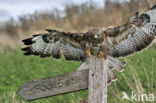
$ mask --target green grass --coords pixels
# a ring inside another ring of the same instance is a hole
[[[69,72],[75,71],[76,69],[80,64],[81,63],[73,62],[67,62],[64,58],[59,61],[52,58],[53,57],[43,59],[33,56],[27,56],[29,57],[24,56],[22,52],[19,50],[13,50],[13,51],[2,53],[0,53],[0,103],[29,103],[25,101],[24,101],[19,97],[15,93],[18,89],[24,82],[36,79],[50,77],[48,76],[53,76]],[[146,94],[154,93],[156,97],[156,45],[153,45],[153,46],[143,52],[139,53],[135,53],[135,55],[126,58],[122,58],[121,60],[126,62],[125,71],[121,73],[116,72],[118,78],[117,82],[113,82],[108,88],[108,103],[132,103],[134,102],[126,101],[122,100],[122,91],[124,91],[130,95],[132,90],[136,93],[140,92],[143,93],[148,93]],[[41,99],[29,102],[31,103],[78,103],[82,100],[86,100],[88,95],[87,90],[83,90],[85,91],[82,91],[60,95],[42,99]]]

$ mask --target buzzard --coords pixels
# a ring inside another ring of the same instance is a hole
[[[122,66],[123,68],[124,63],[116,59],[118,58],[127,56],[135,52],[138,52],[144,49],[150,45],[155,38],[156,34],[156,5],[155,5],[143,14],[139,15],[139,12],[137,12],[125,23],[123,25],[112,28],[110,28],[106,30],[92,29],[84,33],[73,33],[50,29],[46,29],[47,33],[39,34],[35,35],[34,34],[32,38],[24,39],[23,41],[25,45],[27,45],[28,46],[24,48],[21,50],[26,51],[23,55],[36,55],[44,58],[45,57],[49,57],[51,56],[57,59],[60,59],[62,54],[63,54],[66,60],[70,61],[74,60],[75,61],[82,61],[82,67],[87,69],[86,60],[90,55],[107,60],[107,62],[109,69],[107,70],[108,78],[108,84],[112,81],[116,80],[116,77],[114,73],[114,69],[118,70],[119,72],[123,72]]]

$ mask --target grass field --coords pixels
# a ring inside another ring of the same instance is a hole
[[[39,57],[31,56],[27,57],[23,55],[21,51],[17,49],[18,50],[14,50],[3,53],[0,53],[0,103],[29,103],[27,102],[22,100],[15,94],[18,89],[24,82],[36,79],[50,77],[48,76],[53,76],[69,72],[75,71],[76,69],[80,64],[81,63],[73,62],[68,62],[63,59],[59,61],[52,58],[40,59]],[[152,93],[156,95],[156,45],[153,45],[153,46],[143,52],[139,53],[136,53],[135,55],[125,58],[120,59],[126,62],[125,71],[121,73],[116,72],[118,78],[117,82],[112,83],[108,88],[108,103],[133,103],[135,102],[126,101],[121,99],[122,97],[122,91],[124,91],[128,94],[130,95],[132,91],[136,93],[145,93],[149,94]],[[85,103],[82,101],[87,100],[87,96],[88,95],[87,90],[86,90],[78,92],[65,94],[43,99],[29,102],[32,103]]]

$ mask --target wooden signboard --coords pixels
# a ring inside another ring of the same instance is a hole
[[[48,78],[35,80],[24,83],[24,84],[17,92],[17,94],[23,98],[25,100],[32,100],[41,98],[46,97],[52,96],[60,94],[62,94],[75,91],[87,89],[88,87],[88,70],[83,70],[85,71],[79,71],[65,74],[51,77]]]
[[[56,76],[50,77],[48,78],[35,80],[24,83],[24,84],[17,92],[17,94],[23,98],[25,100],[31,100],[43,98],[60,94],[62,94],[76,91],[83,90],[89,88],[88,92],[88,103],[107,103],[107,60],[106,62],[103,58],[99,58],[91,56],[88,58],[87,63],[88,66],[84,70],[81,68],[83,70],[74,72]],[[87,69],[88,68],[90,69]]]

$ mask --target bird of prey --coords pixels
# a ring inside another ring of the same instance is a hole
[[[60,59],[62,54],[63,54],[66,60],[71,61],[73,60],[78,61],[82,61],[82,65],[86,67],[86,61],[87,59],[90,55],[107,60],[107,62],[109,69],[107,70],[108,80],[108,85],[111,81],[116,80],[116,77],[114,73],[114,69],[119,70],[117,71],[122,72],[124,63],[118,60],[117,59],[117,58],[122,57],[124,57],[134,53],[137,52],[141,51],[150,45],[155,38],[156,34],[156,5],[155,5],[144,13],[140,15],[139,16],[139,12],[137,12],[126,22],[123,25],[112,28],[110,28],[106,30],[92,29],[84,33],[73,33],[65,32],[57,30],[50,29],[46,29],[47,33],[39,34],[35,35],[34,34],[32,38],[28,38],[23,40],[24,44],[28,46],[24,48],[21,50],[25,51],[25,55],[36,55],[42,57],[49,57],[51,56],[57,59]]]

